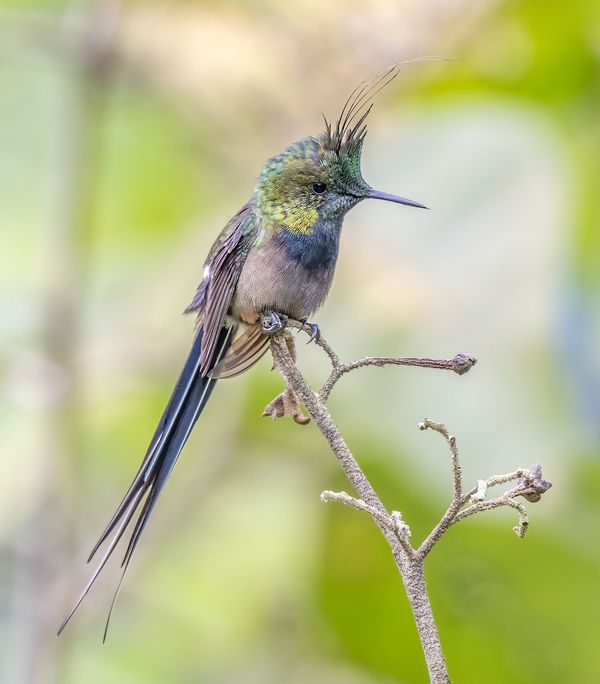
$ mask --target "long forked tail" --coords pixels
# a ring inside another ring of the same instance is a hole
[[[163,413],[139,470],[112,518],[92,550],[88,559],[89,563],[103,543],[113,534],[101,559],[71,611],[58,629],[59,636],[84,599],[110,557],[142,502],[143,506],[136,520],[122,563],[123,572],[111,605],[104,634],[105,640],[111,614],[134,552],[160,494],[194,425],[199,417],[216,383],[216,379],[199,374],[203,332],[201,328],[197,333],[186,362],[170,399]],[[223,327],[220,332],[210,367],[214,367],[225,355],[231,344],[236,329]]]

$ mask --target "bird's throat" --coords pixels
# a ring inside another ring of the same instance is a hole
[[[311,231],[304,233],[284,229],[277,236],[291,259],[300,263],[309,270],[320,269],[334,269],[339,249],[339,239],[341,227],[341,220],[338,222],[318,220],[313,225]]]
[[[264,203],[261,209],[261,217],[264,223],[276,230],[284,230],[299,235],[307,235],[311,233],[319,217],[318,212],[316,208],[291,201],[283,203]]]

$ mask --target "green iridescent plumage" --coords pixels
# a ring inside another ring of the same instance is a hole
[[[286,228],[295,233],[309,233],[323,211],[327,209],[327,194],[314,192],[313,186],[320,183],[328,188],[329,196],[336,188],[342,195],[349,191],[358,194],[370,190],[360,174],[360,157],[362,142],[336,151],[329,147],[327,133],[317,137],[306,138],[288,147],[284,152],[269,160],[263,169],[255,187],[256,205],[259,215],[267,228],[280,229]]]

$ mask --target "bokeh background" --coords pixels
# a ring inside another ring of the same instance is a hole
[[[430,555],[426,571],[450,671],[457,683],[600,682],[600,558],[598,517],[600,510],[600,6],[596,0],[553,2],[485,0],[311,0],[83,2],[4,0],[0,13],[0,416],[2,475],[0,479],[0,669],[7,684],[142,682],[389,684],[426,681],[426,670],[402,586],[385,542],[366,515],[318,501],[321,490],[348,488],[316,428],[261,419],[261,410],[282,386],[266,359],[245,376],[219,385],[158,506],[121,595],[106,646],[100,643],[104,621],[119,572],[113,562],[60,640],[55,630],[87,577],[86,554],[132,478],[186,353],[194,323],[180,314],[194,293],[206,252],[220,228],[247,198],[264,160],[296,139],[321,131],[321,111],[333,119],[355,83],[387,63],[425,55],[444,55],[456,60],[410,65],[376,101],[362,168],[371,185],[425,202],[430,212],[365,202],[347,217],[333,292],[318,317],[323,333],[344,359],[370,354],[448,357],[462,350],[480,362],[466,377],[416,369],[362,370],[343,380],[331,396],[331,411],[389,509],[400,509],[419,540],[439,518],[451,495],[448,457],[442,440],[415,427],[425,417],[446,422],[458,438],[467,482],[539,461],[554,487],[539,505],[530,505],[531,527],[524,541],[513,535],[513,511],[489,513],[455,527]],[[315,384],[327,369],[317,349],[301,348],[300,365]]]

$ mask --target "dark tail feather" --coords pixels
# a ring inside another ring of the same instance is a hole
[[[122,564],[123,572],[111,606],[104,635],[105,639],[109,620],[131,559],[158,498],[194,425],[201,413],[217,380],[199,374],[203,331],[199,330],[195,338],[187,360],[170,399],[163,413],[139,470],[112,518],[90,554],[89,562],[107,538],[114,532],[111,540],[98,565],[74,606],[58,630],[59,636],[80,605],[110,557],[145,496],[144,504],[135,524]],[[217,364],[227,351],[235,333],[235,329],[222,327],[210,368]]]

